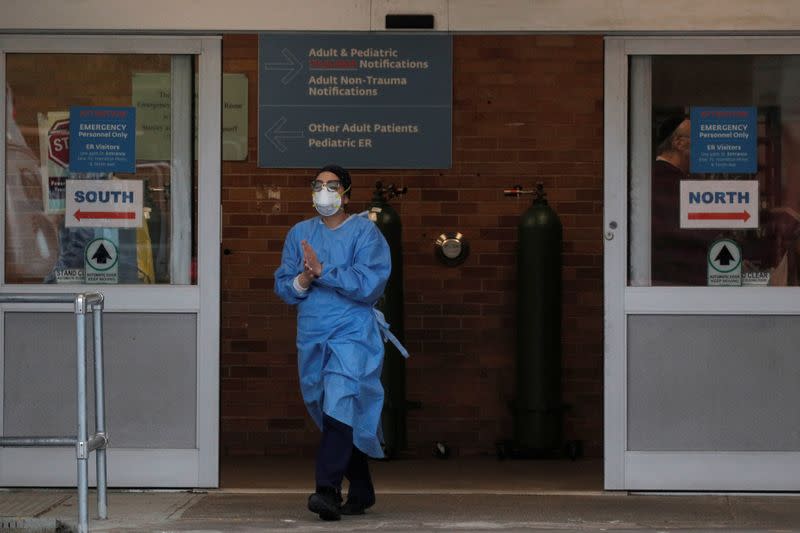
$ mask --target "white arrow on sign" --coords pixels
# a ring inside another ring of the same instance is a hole
[[[281,142],[282,140],[293,139],[300,139],[304,138],[304,133],[301,131],[283,131],[282,129],[287,121],[286,117],[282,117],[266,131],[265,136],[270,143],[281,153],[285,152],[287,149],[286,145]]]
[[[290,70],[280,79],[284,86],[288,84],[303,70],[303,64],[293,55],[289,49],[283,48],[281,52],[283,56],[287,59],[287,62],[269,63],[268,62],[264,64],[265,70]]]

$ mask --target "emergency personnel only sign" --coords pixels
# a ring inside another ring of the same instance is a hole
[[[692,228],[740,229],[758,227],[758,208],[759,204],[757,180],[682,180],[680,184],[680,225],[681,229]]]
[[[65,226],[70,227],[136,228],[142,226],[143,189],[142,180],[80,180],[66,179],[66,201]]]

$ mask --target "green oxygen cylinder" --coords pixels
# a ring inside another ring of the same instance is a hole
[[[392,332],[400,342],[404,343],[404,315],[402,233],[401,221],[398,213],[387,201],[392,198],[406,192],[406,187],[398,188],[393,184],[385,188],[381,182],[377,182],[368,214],[369,218],[376,224],[390,247],[392,270],[382,297],[378,301],[377,308],[383,312]],[[407,448],[407,437],[406,416],[407,412],[406,389],[406,360],[392,342],[386,342],[384,361],[381,378],[384,389],[384,404],[382,414],[382,424],[386,456],[392,458],[398,451]]]
[[[538,184],[531,206],[522,214],[518,227],[516,386],[513,432],[514,447],[536,453],[546,453],[559,450],[562,446],[562,423],[563,405],[561,395],[561,271],[562,225],[555,211],[548,205],[542,184]]]

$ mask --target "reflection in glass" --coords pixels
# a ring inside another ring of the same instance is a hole
[[[189,56],[80,54],[7,54],[6,59],[6,157],[5,283],[57,283],[80,284],[86,283],[89,242],[105,238],[117,248],[115,271],[111,284],[180,284],[197,283],[193,276],[197,245],[194,218],[196,211],[196,170],[193,162],[193,62]],[[69,111],[72,106],[107,106],[136,108],[136,172],[69,172]],[[72,227],[65,226],[65,183],[70,180],[141,180],[143,184],[143,224],[138,228]],[[154,75],[167,83],[154,87],[143,83]],[[115,251],[103,249],[100,259],[108,261]]]
[[[779,286],[800,285],[800,86],[800,56],[654,56],[634,58],[631,64],[631,120],[630,219],[629,284],[635,285],[706,286],[709,247],[716,239],[732,238],[742,248],[744,277]],[[692,173],[689,164],[691,149],[691,123],[688,119],[691,107],[753,107],[757,115],[757,173]],[[752,229],[680,229],[680,180],[757,180],[759,193],[759,227]],[[650,93],[636,89],[651,82]]]

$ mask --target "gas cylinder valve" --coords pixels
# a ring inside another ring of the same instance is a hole
[[[531,189],[525,190],[521,185],[517,185],[510,189],[504,189],[504,195],[518,197],[524,195],[535,195],[537,199],[542,199],[546,198],[546,194],[544,191],[543,183],[538,182],[535,189]]]
[[[380,199],[384,201],[390,200],[407,192],[407,186],[399,187],[392,183],[385,187],[381,181],[377,181],[375,185],[376,189],[374,193],[374,199]]]

